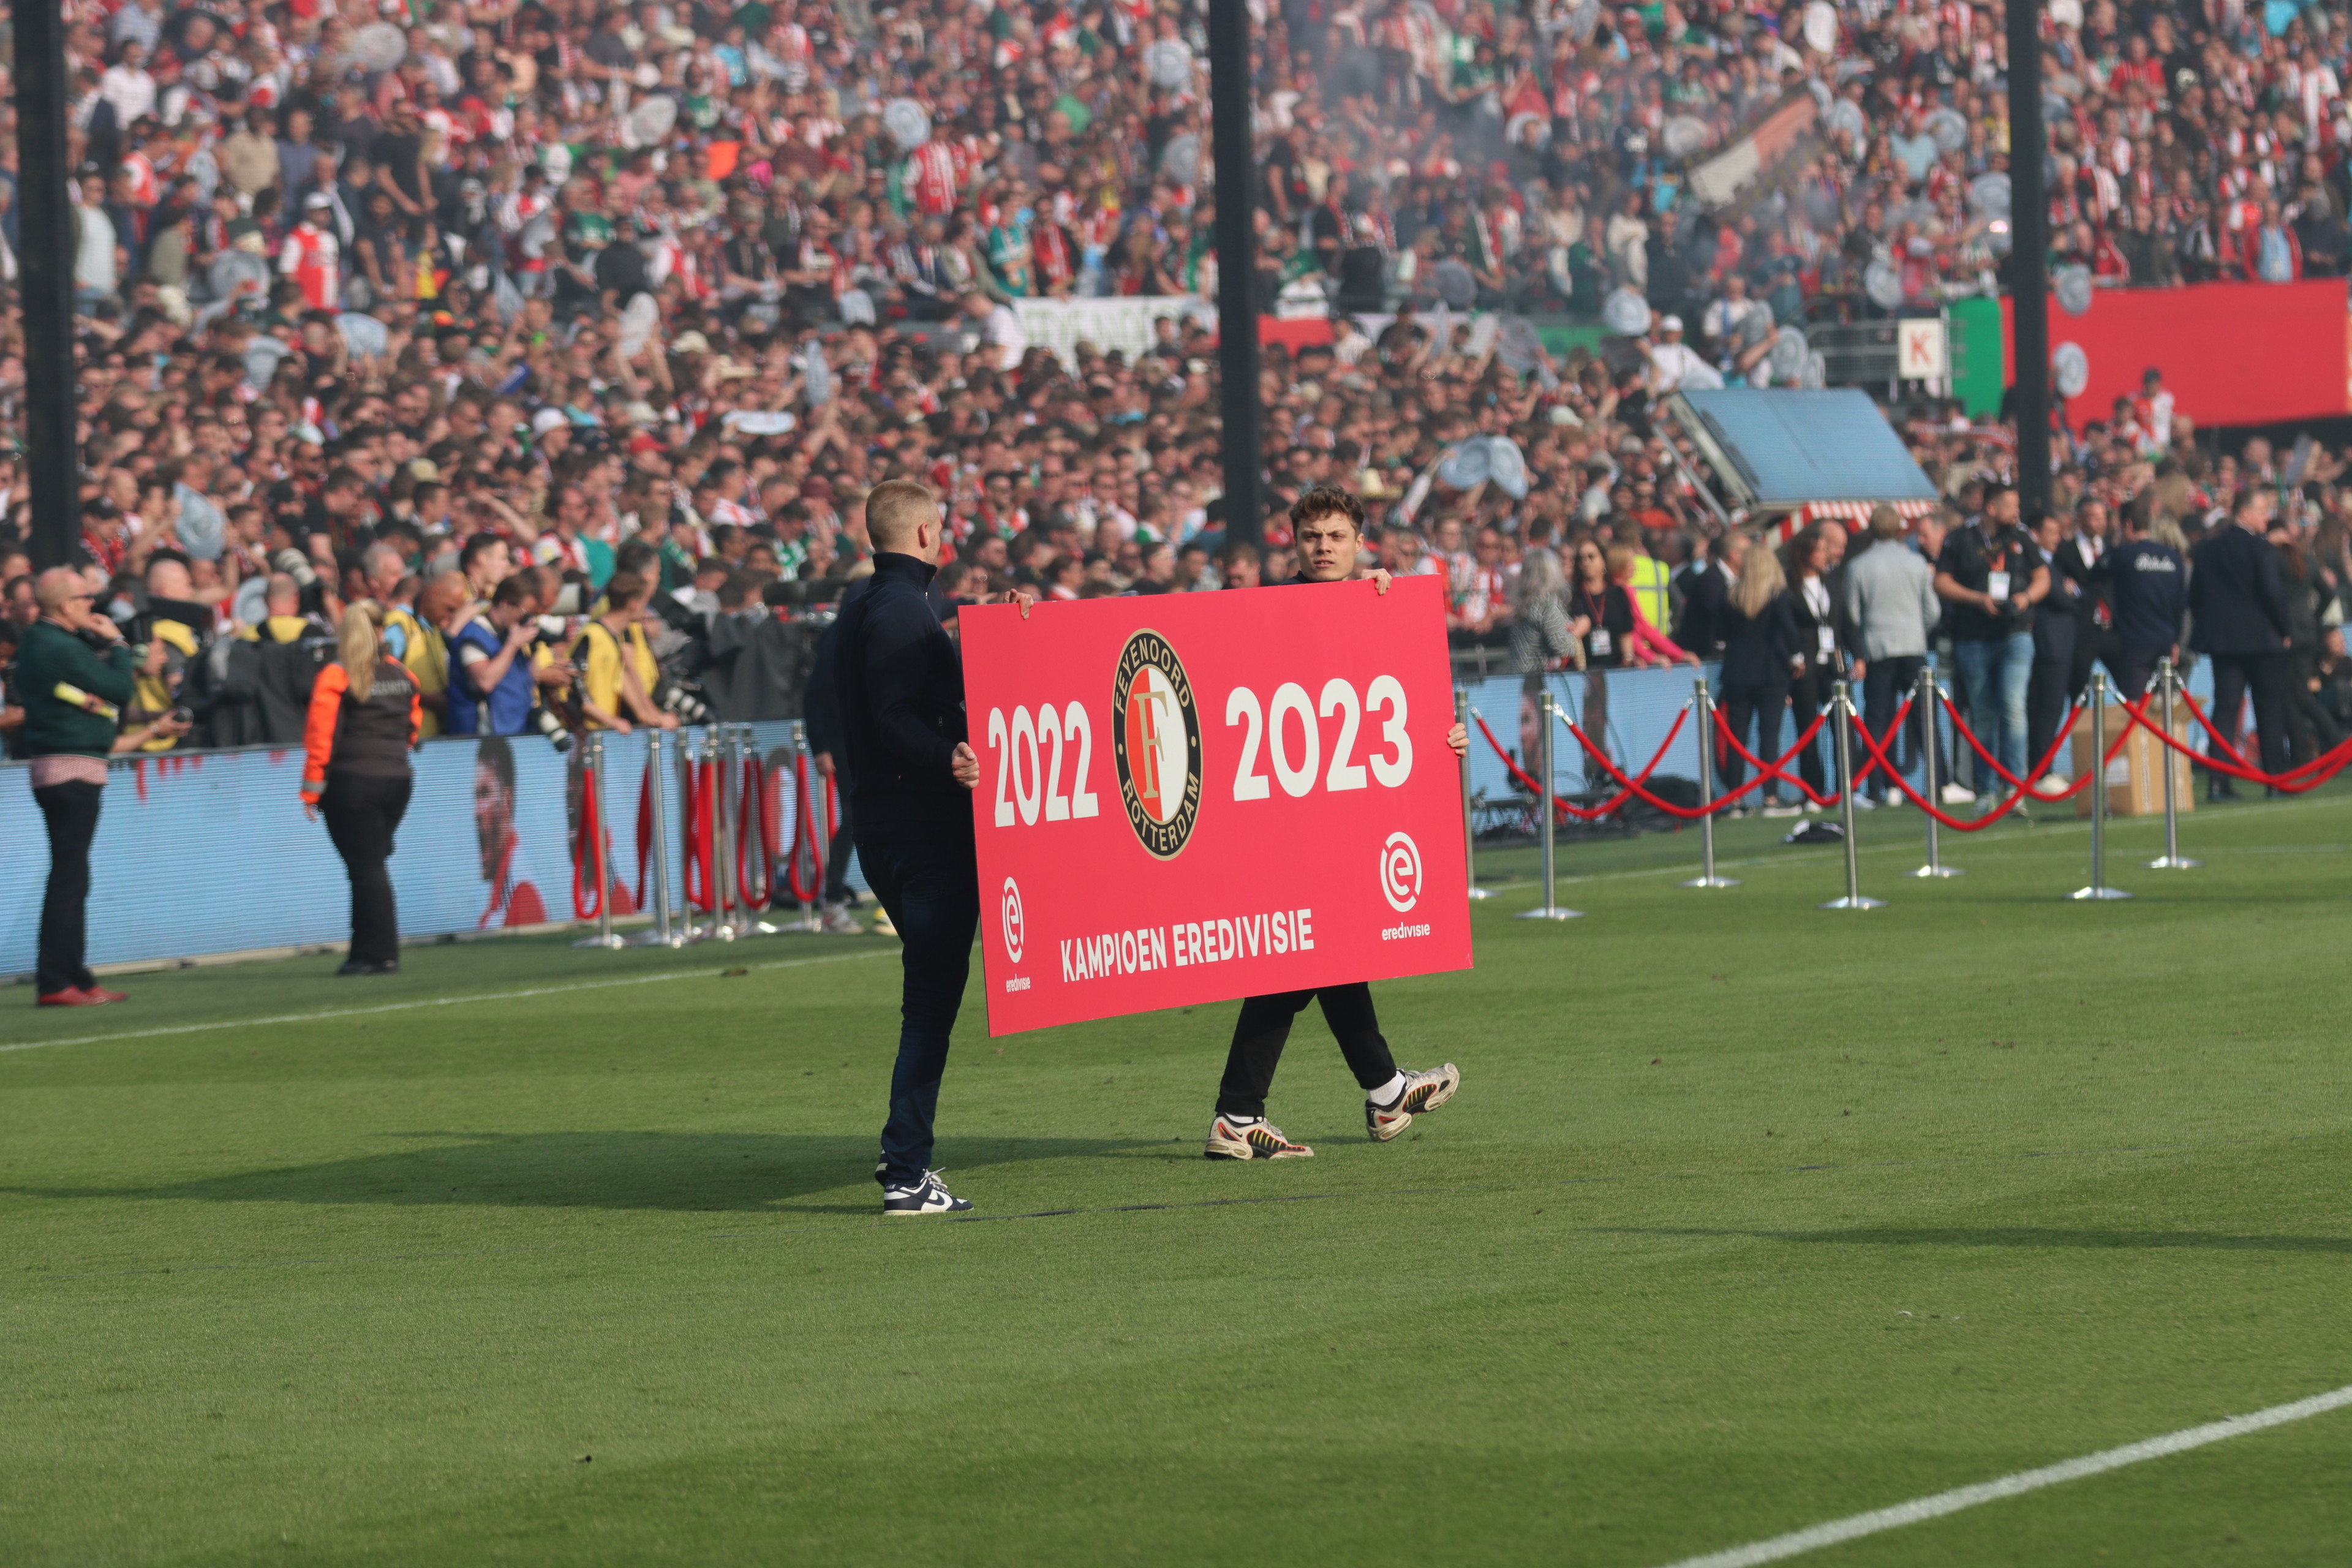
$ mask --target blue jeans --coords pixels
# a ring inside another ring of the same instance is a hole
[[[881,1150],[888,1184],[918,1181],[931,1161],[936,1107],[951,1032],[965,988],[980,909],[973,842],[967,837],[953,844],[858,846],[859,859],[870,886],[896,926],[903,945],[902,1026]]]
[[[1955,640],[1954,656],[1967,697],[1970,726],[2005,768],[2022,780],[2030,764],[2027,755],[2028,700],[2033,657],[2032,631],[2023,629],[1994,641]],[[2009,786],[1979,771],[1979,793],[2006,794]]]

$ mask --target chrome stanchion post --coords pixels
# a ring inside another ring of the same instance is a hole
[[[1701,876],[1680,884],[1689,888],[1726,888],[1738,885],[1737,880],[1718,876],[1716,868],[1714,788],[1712,769],[1714,709],[1707,683],[1703,676],[1694,680],[1694,711],[1698,722],[1698,781],[1703,865]]]
[[[613,931],[610,905],[610,879],[606,840],[604,774],[604,731],[595,730],[587,736],[583,757],[583,773],[581,813],[583,830],[593,819],[594,833],[582,833],[584,852],[594,856],[598,906],[598,931],[596,935],[574,941],[572,947],[612,949],[627,945],[625,940]]]
[[[1466,749],[1460,763],[1461,787],[1464,817],[1466,896],[1472,901],[1492,898],[1491,891],[1477,886],[1475,869],[1475,816],[1473,809],[1470,759]],[[1456,723],[1467,730],[1472,715],[1467,689],[1456,688],[1454,694]]]
[[[801,918],[791,929],[806,933],[821,933],[824,846],[820,828],[824,816],[824,781],[816,772],[803,722],[794,729],[795,755],[797,760],[793,847],[788,855],[788,875],[796,874],[799,860],[798,836],[804,829],[817,835],[817,840],[812,847],[810,860],[818,868],[818,885],[811,900],[800,905]]]
[[[2107,695],[2105,670],[2095,668],[2090,691],[2093,732],[2092,764],[2097,774],[2091,786],[2091,842],[2092,868],[2090,886],[2076,890],[2069,896],[2075,900],[2113,900],[2131,898],[2130,893],[2106,886],[2104,875],[2104,827],[2107,812],[2105,711]]]
[[[1931,806],[1940,806],[1937,757],[1938,739],[1938,701],[1940,691],[1934,668],[1923,663],[1913,700],[1923,715],[1923,775],[1921,795]],[[1939,859],[1939,824],[1932,811],[1926,812],[1927,862],[1909,875],[1922,879],[1948,879],[1964,875],[1962,868],[1944,866]],[[1890,735],[1884,742],[1891,755],[1897,743],[1897,737]]]
[[[2179,675],[2168,655],[2158,662],[2158,679],[2162,705],[2161,721],[2164,739],[2155,750],[2163,772],[2162,784],[2165,826],[2165,855],[2147,863],[2149,868],[2163,869],[2196,868],[2201,862],[2180,856],[2178,845],[2178,808],[2175,774],[2178,763],[2168,742],[2173,736],[2175,690]]]
[[[631,940],[631,945],[676,947],[684,945],[687,938],[674,931],[674,915],[667,876],[667,731],[656,727],[647,731],[647,782],[646,808],[649,814],[648,856],[653,925]]]
[[[1836,727],[1835,752],[1840,783],[1846,889],[1844,897],[1828,901],[1820,907],[1835,910],[1865,910],[1884,907],[1884,901],[1864,897],[1859,890],[1853,785],[1854,775],[1851,728],[1855,714],[1847,681],[1834,682],[1831,705],[1832,721]]]
[[[1556,902],[1554,726],[1558,709],[1548,687],[1541,694],[1539,702],[1540,746],[1540,837],[1544,901],[1539,907],[1521,912],[1517,918],[1559,921],[1580,918],[1581,912],[1559,908]]]
[[[696,804],[708,738],[699,731],[687,731],[686,743],[680,747],[680,816],[685,857],[690,861],[695,858],[702,834],[701,814]],[[710,926],[698,923],[691,899],[683,911],[683,935],[688,942],[708,940],[716,933],[716,910]],[[704,897],[711,898],[710,877],[715,875],[715,863],[706,868]]]
[[[714,821],[712,836],[714,864],[710,879],[714,907],[714,924],[711,934],[719,940],[732,942],[739,934],[736,925],[734,801],[735,775],[732,739],[727,725],[714,722],[710,727],[710,747],[715,765],[711,801]]]

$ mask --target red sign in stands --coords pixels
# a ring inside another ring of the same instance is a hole
[[[1469,967],[1471,960],[1459,765],[1445,739],[1454,719],[1439,578],[1397,579],[1384,596],[1367,582],[1039,605],[1025,621],[1012,605],[961,612],[969,726],[982,770],[974,798],[985,978],[992,1035],[1244,995]]]

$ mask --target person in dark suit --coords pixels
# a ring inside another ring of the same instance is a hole
[[[2074,695],[2073,676],[2075,668],[2082,591],[2078,580],[2067,576],[2060,563],[2061,551],[2071,548],[2063,514],[2038,515],[2037,508],[2029,526],[2040,557],[2050,572],[2051,590],[2033,608],[2033,659],[2028,696],[2028,763],[2037,764],[2053,742]]]
[[[2274,503],[2271,491],[2250,488],[2238,497],[2231,510],[2234,526],[2220,530],[2195,549],[2187,600],[2192,620],[2191,647],[2213,660],[2214,700],[2210,716],[2219,731],[2209,742],[2209,756],[2223,758],[2225,740],[2236,731],[2244,698],[2252,690],[2263,769],[2273,773],[2285,771],[2289,763],[2288,609],[2279,555],[2264,536]],[[2208,777],[2209,799],[2235,798],[2229,778],[2216,771]]]
[[[1681,609],[1671,630],[1674,641],[1703,660],[1718,658],[1722,653],[1724,608],[1745,536],[1734,533],[1712,544],[1703,539],[1695,542],[1693,557],[1671,581]]]
[[[2068,690],[2077,698],[2085,690],[2094,663],[2104,663],[2119,683],[2121,646],[2114,615],[2112,584],[2096,569],[2112,551],[2110,514],[2105,502],[2087,499],[2075,509],[2074,526],[2059,546],[2053,562],[2053,595],[2060,582],[2071,582],[2076,586],[2074,648]]]
[[[1846,533],[1841,522],[1814,522],[1799,532],[1784,549],[1783,566],[1789,587],[1790,609],[1797,629],[1800,662],[1790,686],[1790,721],[1801,736],[1830,700],[1832,685],[1845,675],[1852,642],[1843,606],[1843,578],[1839,575]],[[1817,795],[1830,793],[1822,745],[1809,746],[1798,760],[1801,778]]]
[[[1804,667],[1803,647],[1778,556],[1759,542],[1743,539],[1738,579],[1727,595],[1720,625],[1724,637],[1720,679],[1725,720],[1732,735],[1746,743],[1752,719],[1756,754],[1769,761],[1777,754],[1781,716],[1794,673]],[[1721,769],[1727,793],[1737,790],[1745,778],[1745,763],[1738,754],[1727,749]],[[1772,815],[1791,815],[1799,808],[1782,803],[1777,780],[1764,784],[1765,811]],[[1748,808],[1735,805],[1733,815],[1745,816]]]

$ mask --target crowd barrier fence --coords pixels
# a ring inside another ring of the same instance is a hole
[[[415,787],[390,865],[404,940],[424,940],[593,918],[629,920],[646,905],[685,910],[689,850],[709,855],[677,828],[682,780],[666,769],[658,789],[647,776],[651,731],[602,736],[604,787],[594,805],[583,807],[587,769],[537,736],[428,740],[414,752]],[[114,758],[92,853],[88,962],[100,967],[341,943],[350,936],[349,881],[322,826],[304,819],[298,796],[304,755],[299,749],[262,747]],[[771,879],[813,900],[823,882],[824,843],[810,847],[758,830],[766,821],[830,828],[838,819],[836,800],[806,812],[799,782],[811,774],[797,721],[725,726],[737,773],[728,795],[741,815],[755,818],[754,841],[816,874],[781,879],[765,864],[751,868],[753,892]],[[0,766],[0,977],[32,973],[47,860],[46,834],[25,763]],[[613,863],[614,827],[638,843],[638,876],[625,877]],[[677,760],[711,739],[699,730],[667,738],[659,752]],[[738,895],[727,921],[748,935],[761,923]],[[607,863],[600,868],[581,848],[601,839]],[[866,889],[853,861],[848,885]]]

